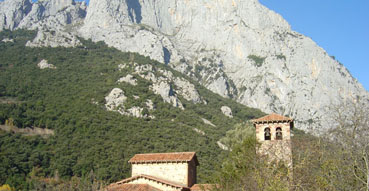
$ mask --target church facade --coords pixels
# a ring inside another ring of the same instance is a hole
[[[141,154],[137,154],[128,161],[132,166],[132,177],[112,184],[107,187],[107,191],[184,191],[199,191],[209,186],[210,185],[200,185],[196,184],[197,180],[196,174],[199,163],[195,152],[178,152],[174,153],[159,153]]]

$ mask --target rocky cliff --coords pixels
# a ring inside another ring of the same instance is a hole
[[[85,3],[77,3],[72,0],[45,0],[32,3],[28,0],[7,0],[0,3],[0,31],[5,29],[9,30],[22,29],[37,30],[38,34],[34,40],[27,43],[27,46],[49,46],[54,47],[58,46],[71,47],[78,45],[79,41],[75,32],[85,17],[86,13],[86,7]]]
[[[59,1],[53,0],[31,3],[27,0],[7,0],[0,3],[0,28],[4,29],[29,28],[41,31],[34,41],[29,43],[30,46],[74,46],[78,44],[77,36],[104,42],[123,51],[136,52],[162,62],[183,73],[196,79],[209,89],[225,97],[229,97],[249,106],[259,108],[267,113],[274,112],[290,116],[296,119],[296,126],[305,129],[316,127],[329,127],[325,122],[330,112],[330,105],[340,103],[348,99],[352,100],[358,97],[368,97],[368,92],[351,75],[344,66],[332,58],[321,48],[309,38],[291,30],[289,24],[279,15],[263,6],[256,0],[108,0],[91,0],[88,8],[82,3],[77,3],[71,0]]]

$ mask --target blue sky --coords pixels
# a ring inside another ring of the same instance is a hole
[[[311,38],[320,46],[326,50],[329,55],[334,56],[339,61],[346,66],[353,76],[361,82],[368,91],[369,89],[369,0],[259,0],[262,4],[280,14],[286,19],[294,30]]]

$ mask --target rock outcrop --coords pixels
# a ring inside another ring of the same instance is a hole
[[[202,118],[201,119],[203,120],[204,124],[211,125],[209,126],[216,127],[216,125],[215,125],[210,121],[206,119]]]
[[[124,112],[124,104],[127,99],[128,98],[124,95],[124,91],[122,89],[118,88],[114,88],[109,94],[109,95],[105,97],[106,104],[105,105],[106,109],[112,111],[117,111],[121,113]]]
[[[344,66],[332,58],[321,48],[309,38],[291,30],[289,24],[279,15],[263,6],[256,0],[216,0],[210,1],[196,0],[188,1],[166,0],[155,1],[133,0],[91,0],[86,13],[86,5],[72,0],[46,0],[32,3],[28,0],[6,0],[0,3],[0,30],[5,29],[13,30],[18,28],[35,29],[39,31],[34,41],[27,44],[29,46],[75,46],[79,44],[78,36],[96,41],[103,41],[107,44],[123,51],[136,52],[166,64],[198,81],[210,90],[219,94],[236,100],[240,103],[263,110],[268,113],[274,112],[295,118],[295,125],[303,129],[327,127],[327,113],[331,112],[330,105],[362,97],[368,100],[368,93],[357,80],[353,78]],[[180,93],[183,98],[199,103],[204,102],[193,93],[193,87],[180,79],[168,84],[160,80],[155,82],[152,89],[170,103],[181,108],[181,104],[175,96]],[[186,87],[191,92],[184,92],[180,87]],[[154,79],[151,74],[143,77]]]
[[[2,39],[2,42],[7,43],[13,43],[14,41],[14,39],[4,38],[6,39]]]
[[[128,75],[119,79],[118,82],[119,83],[125,82],[134,86],[138,85],[137,84],[137,80],[132,75],[128,74]]]
[[[169,71],[155,68],[151,65],[142,65],[134,64],[135,68],[135,74],[139,75],[140,77],[149,81],[153,83],[150,88],[154,93],[160,95],[164,101],[171,104],[175,107],[179,108],[184,109],[183,105],[178,97],[178,95],[182,96],[185,99],[194,103],[201,103],[202,100],[194,85],[184,78],[176,77]],[[122,65],[120,68],[124,68]]]
[[[109,111],[114,111],[126,116],[141,118],[155,118],[154,116],[150,116],[146,114],[143,113],[144,110],[145,109],[137,106],[134,106],[130,108],[127,109],[125,105],[124,105],[127,101],[128,100],[127,96],[124,95],[124,91],[122,89],[118,88],[114,88],[105,98],[105,108]],[[146,105],[148,110],[153,110],[154,108],[153,104],[151,100],[147,100]]]
[[[46,68],[52,69],[56,69],[56,68],[53,64],[49,64],[47,60],[44,59],[40,61],[37,66],[41,69],[48,69]]]
[[[233,118],[233,116],[231,108],[227,106],[222,106],[221,109],[222,113],[226,116],[232,118]]]

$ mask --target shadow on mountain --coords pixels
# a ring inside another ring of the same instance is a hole
[[[128,13],[130,18],[132,22],[136,22],[136,23],[140,24],[142,19],[141,10],[142,8],[140,3],[139,0],[126,0],[126,1],[128,8]]]

